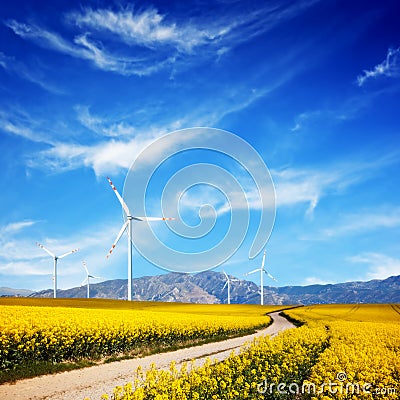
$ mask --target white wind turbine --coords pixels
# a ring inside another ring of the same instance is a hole
[[[258,272],[260,272],[261,282],[261,299],[260,304],[262,305],[264,304],[263,281],[264,272],[268,277],[277,282],[277,280],[264,268],[266,255],[266,250],[265,248],[263,255],[262,263],[261,268],[256,269],[249,272],[245,274],[246,276],[253,273]]]
[[[230,288],[231,282],[235,282],[240,280],[236,279],[231,279],[223,269],[222,271],[226,277],[226,281],[222,289],[223,291],[227,285],[228,294],[226,295],[228,296],[227,303],[230,304]]]
[[[84,268],[86,272],[86,277],[82,283],[81,282],[81,287],[84,285],[88,286],[87,287],[87,297],[89,300],[90,296],[90,278],[97,279],[103,279],[100,277],[94,276],[90,274],[89,273],[87,266],[85,261],[82,262]]]
[[[132,215],[128,207],[118,192],[116,188],[113,184],[109,177],[107,177],[108,180],[121,205],[123,208],[127,218],[126,222],[122,226],[122,227],[115,240],[107,256],[107,260],[113,251],[124,232],[127,230],[128,242],[128,301],[132,301],[132,244],[131,240],[132,234],[132,220],[139,221],[157,221],[174,220],[174,218],[152,217],[136,217]]]
[[[54,261],[53,280],[53,293],[54,291],[53,297],[56,298],[57,296],[57,262],[58,260],[63,258],[78,251],[80,249],[75,249],[64,254],[60,256],[57,256],[50,251],[41,244],[37,242],[37,245],[50,255],[53,259]]]

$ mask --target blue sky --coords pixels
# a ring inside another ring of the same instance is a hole
[[[270,170],[276,188],[276,222],[267,246],[267,267],[282,285],[289,285],[383,278],[400,274],[399,234],[400,230],[399,178],[400,154],[400,32],[397,0],[355,2],[326,0],[270,1],[191,1],[185,2],[37,1],[18,0],[0,3],[0,133],[2,184],[0,203],[0,286],[40,289],[51,288],[52,261],[36,244],[37,240],[59,255],[79,246],[80,251],[59,261],[59,288],[78,286],[85,276],[81,261],[85,259],[91,273],[109,279],[126,278],[126,238],[121,241],[108,261],[105,257],[123,222],[121,209],[106,179],[109,175],[121,193],[128,170],[141,150],[163,135],[178,129],[206,126],[233,132],[254,147]],[[261,264],[261,256],[248,260],[249,247],[257,225],[251,222],[246,240],[222,268],[238,277]],[[191,195],[198,202],[182,201],[181,212],[189,224],[199,223],[192,216],[193,207],[222,200],[199,186]],[[135,253],[134,276],[153,275],[165,272]],[[176,239],[173,231],[161,226],[160,234],[173,247]],[[179,167],[183,160],[172,161],[164,174]],[[253,219],[260,210],[250,206]],[[224,160],[217,157],[213,161],[223,167]],[[148,200],[157,205],[156,194]]]

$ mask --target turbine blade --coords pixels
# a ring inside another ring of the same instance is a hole
[[[117,244],[127,227],[129,223],[129,220],[127,220],[123,225],[114,242],[110,249],[108,255],[105,257],[108,259],[112,253]]]
[[[94,276],[90,275],[89,277],[95,279],[105,279],[102,277]]]
[[[130,211],[128,207],[112,182],[108,176],[107,179],[109,182],[117,197],[125,212],[127,216],[129,216],[131,215]]]
[[[87,284],[87,279],[89,278],[85,278],[82,282],[80,286],[81,287]]]
[[[227,274],[223,269],[222,271],[225,276],[228,281],[229,279],[229,278]]]
[[[261,269],[263,269],[265,264],[266,253],[266,249],[265,249],[263,254],[262,263]]]
[[[258,272],[262,269],[257,269],[253,270],[245,274],[246,275],[252,274],[253,273]]]
[[[135,219],[142,221],[162,221],[171,220],[175,220],[175,218],[156,217],[132,217]]]
[[[78,251],[79,249],[80,248],[76,249],[75,249],[62,255],[57,258],[60,259],[61,259],[65,257]]]
[[[36,241],[37,246],[41,248],[51,256],[54,258],[56,257],[55,254],[54,254],[46,248],[41,244],[37,242]]]
[[[264,271],[268,277],[277,282],[278,282],[277,279],[274,278],[268,271],[264,270]]]
[[[228,283],[228,281],[226,281],[222,289],[223,290],[224,290]]]

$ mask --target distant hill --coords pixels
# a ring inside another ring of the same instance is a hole
[[[5,287],[0,287],[0,296],[3,297],[5,296],[10,297],[15,297],[19,296],[20,297],[26,297],[35,292],[25,289],[16,289]]]
[[[366,282],[352,282],[335,284],[319,285],[274,287],[265,286],[264,293],[264,304],[306,304],[343,303],[400,303],[400,276],[394,276],[384,280],[373,280]],[[175,273],[137,278],[133,280],[133,300],[176,302],[203,303],[214,304],[227,302],[227,289],[222,290],[225,283],[225,277],[221,272],[207,271],[195,275]],[[119,279],[89,285],[91,297],[99,298],[122,299],[127,299],[127,280]],[[252,304],[260,302],[259,288],[253,281],[239,280],[231,283],[231,303]],[[70,289],[58,291],[58,297],[75,298],[86,297],[86,287],[78,287]],[[54,292],[50,289],[30,294],[33,297],[52,297]]]

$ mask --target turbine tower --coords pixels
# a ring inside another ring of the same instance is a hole
[[[54,291],[53,297],[56,298],[57,296],[57,262],[58,260],[63,258],[78,251],[80,249],[75,249],[64,254],[60,256],[57,256],[50,251],[41,244],[37,242],[37,245],[50,255],[53,259],[54,261],[53,280],[53,293]]]
[[[107,256],[107,260],[111,254],[125,231],[127,231],[128,241],[128,301],[132,301],[132,243],[131,239],[132,235],[132,220],[139,221],[160,221],[173,220],[176,218],[152,217],[136,217],[132,215],[128,207],[112,182],[108,176],[107,178],[125,213],[127,219],[122,226],[120,231],[117,236]]]
[[[226,277],[226,281],[222,289],[223,291],[227,285],[228,294],[226,295],[228,296],[227,300],[227,304],[230,304],[230,286],[231,282],[240,281],[237,279],[231,279],[223,269],[222,271]]]
[[[85,261],[82,262],[84,268],[86,272],[86,277],[83,282],[82,281],[81,287],[86,284],[87,288],[87,297],[89,300],[90,296],[90,278],[97,279],[103,279],[100,277],[94,276],[89,274],[89,272]]]
[[[264,268],[266,255],[266,250],[265,248],[263,255],[262,263],[261,268],[256,269],[249,272],[245,274],[246,276],[253,273],[258,272],[260,272],[261,294],[261,299],[260,304],[263,305],[264,305],[264,301],[263,284],[263,276],[264,272],[268,277],[277,282],[277,280]]]

